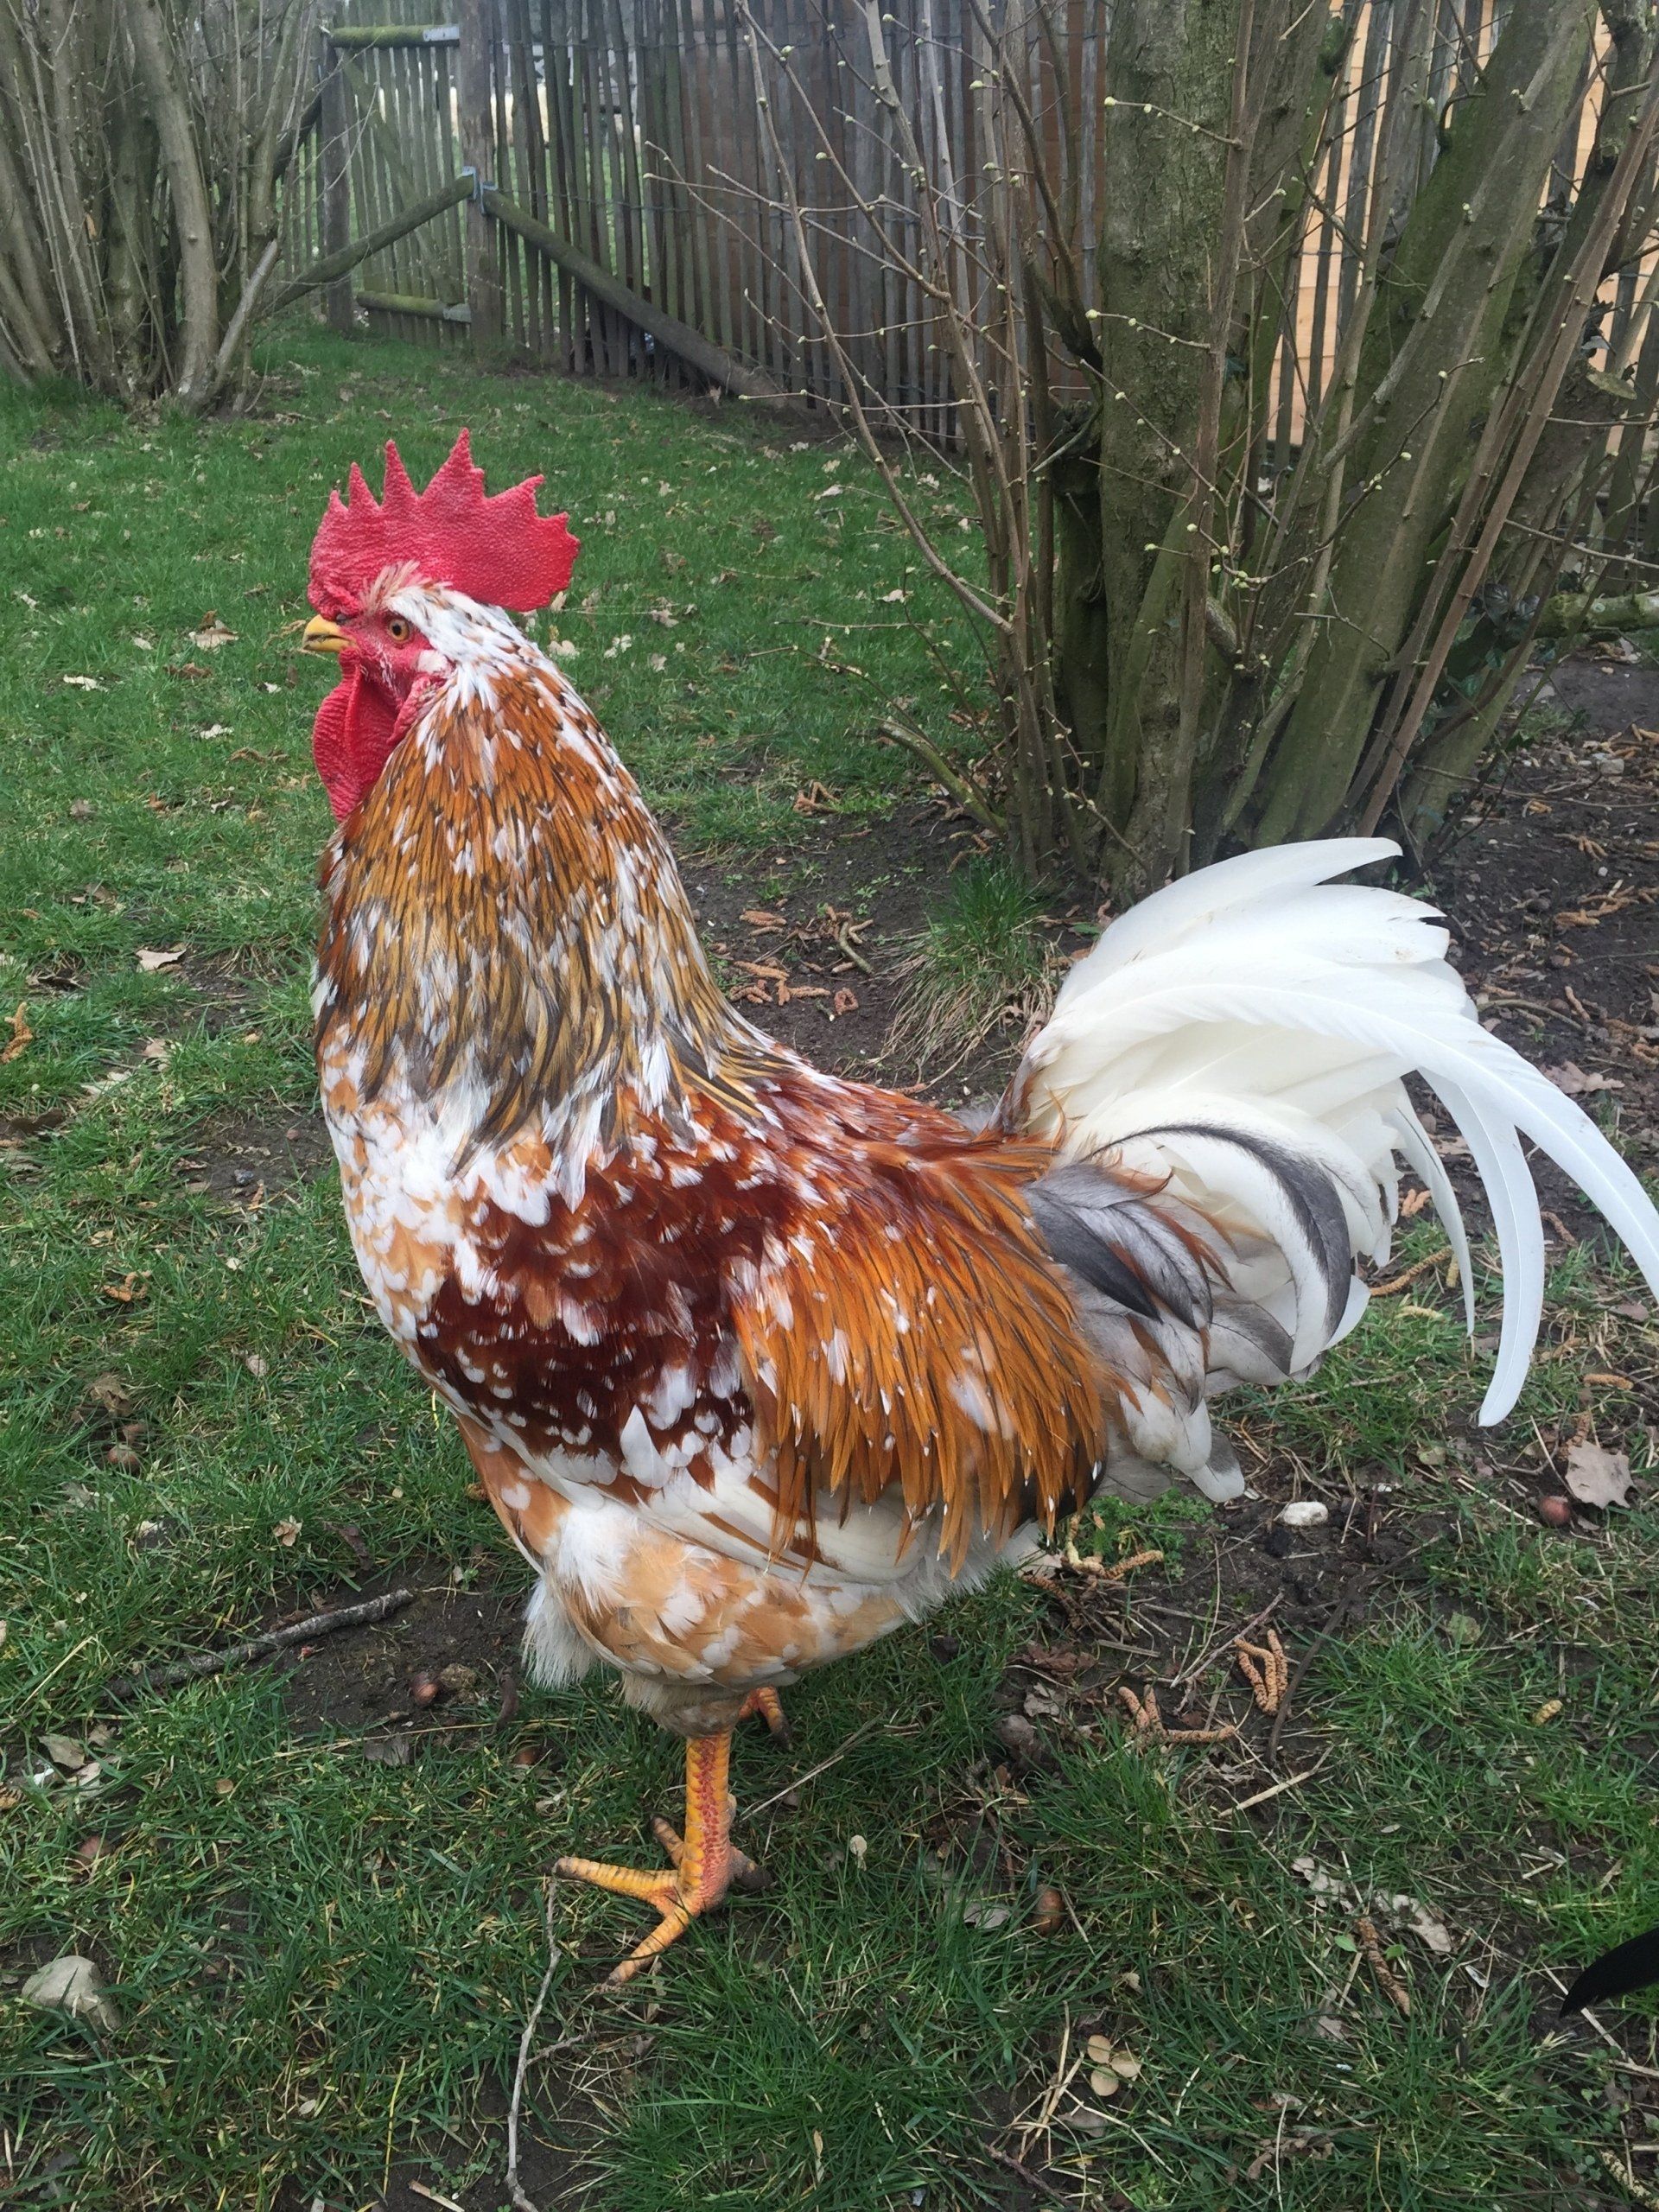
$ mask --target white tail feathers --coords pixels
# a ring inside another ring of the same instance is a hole
[[[1115,923],[1066,979],[1050,1020],[1030,1046],[1012,1093],[1023,1124],[1080,1159],[1109,1148],[1133,1169],[1168,1174],[1172,1190],[1225,1229],[1236,1253],[1230,1303],[1249,1303],[1286,1332],[1291,1372],[1303,1370],[1357,1320],[1364,1299],[1353,1282],[1355,1257],[1387,1258],[1396,1209],[1396,1154],[1425,1182],[1459,1263],[1470,1326],[1474,1314],[1466,1241],[1452,1187],[1403,1087],[1414,1071],[1430,1085],[1460,1128],[1492,1207],[1505,1301],[1498,1351],[1480,1419],[1496,1422],[1511,1409],[1523,1382],[1541,1318],[1545,1253],[1537,1198],[1519,1139],[1527,1136],[1573,1178],[1606,1217],[1659,1296],[1659,1214],[1633,1173],[1583,1112],[1510,1047],[1485,1030],[1445,955],[1448,938],[1432,909],[1395,893],[1329,880],[1398,851],[1390,841],[1343,839],[1275,848],[1221,862],[1167,887]]]

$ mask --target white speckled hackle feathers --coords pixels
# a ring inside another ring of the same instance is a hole
[[[988,1130],[890,1093],[827,1077],[741,1019],[709,974],[676,866],[628,772],[558,670],[430,546],[379,526],[350,613],[321,621],[378,736],[330,795],[350,799],[326,859],[316,996],[320,1076],[356,1250],[380,1313],[421,1374],[453,1408],[496,1509],[537,1572],[528,1650],[543,1679],[569,1681],[599,1661],[665,1724],[693,1737],[728,1729],[748,1699],[924,1614],[1104,1483],[1145,1494],[1179,1475],[1220,1498],[1241,1481],[1210,1406],[1230,1386],[1306,1374],[1363,1309],[1354,1262],[1387,1255],[1399,1156],[1426,1180],[1462,1256],[1456,1201],[1402,1084],[1421,1070],[1460,1121],[1491,1196],[1512,1292],[1488,1415],[1512,1403],[1539,1320],[1541,1240],[1517,1130],[1574,1173],[1659,1284],[1659,1223],[1637,1183],[1583,1115],[1477,1022],[1427,910],[1393,893],[1328,881],[1394,849],[1356,841],[1246,855],[1179,882],[1114,925],[1071,976]]]

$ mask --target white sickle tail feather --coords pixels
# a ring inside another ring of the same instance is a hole
[[[1448,938],[1433,909],[1392,891],[1329,880],[1399,851],[1389,840],[1337,839],[1250,852],[1177,880],[1114,923],[1066,979],[1049,1021],[1030,1045],[1003,1109],[1004,1122],[1058,1142],[1066,1158],[1166,1179],[1163,1207],[1219,1228],[1229,1245],[1207,1333],[1206,1390],[1304,1372],[1361,1317],[1366,1296],[1353,1271],[1356,1257],[1386,1260],[1397,1211],[1397,1154],[1425,1183],[1459,1262],[1470,1327],[1474,1309],[1466,1241],[1454,1192],[1403,1086],[1408,1073],[1421,1076],[1459,1124],[1486,1190],[1499,1245],[1505,1302],[1497,1357],[1479,1418],[1494,1423],[1510,1411],[1522,1385],[1541,1319],[1545,1253],[1537,1198],[1519,1140],[1523,1134],[1567,1171],[1605,1215],[1659,1296],[1659,1214],[1633,1173],[1582,1111],[1510,1046],[1482,1027],[1463,984],[1444,958]],[[1204,1421],[1185,1450],[1146,1455],[1182,1469],[1215,1450]]]

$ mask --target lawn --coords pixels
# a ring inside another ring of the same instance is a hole
[[[474,372],[457,357],[290,336],[255,413],[236,422],[135,426],[86,401],[0,395],[0,714],[9,746],[0,873],[0,1198],[5,1357],[0,1402],[0,2201],[97,2209],[504,2206],[503,2098],[544,1964],[544,1873],[561,1850],[638,1856],[644,1815],[675,1805],[677,1748],[599,1688],[502,1699],[498,1647],[523,1592],[455,1439],[365,1308],[313,1109],[305,982],[327,808],[309,763],[309,721],[327,674],[296,654],[308,542],[328,486],[394,432],[418,481],[467,422],[493,483],[543,469],[585,547],[557,631],[569,669],[702,870],[810,893],[827,791],[835,823],[903,849],[923,793],[868,733],[888,702],[955,743],[941,667],[965,647],[849,450],[645,392]],[[1652,1482],[1630,1512],[1546,1529],[1530,1499],[1581,1409],[1651,1478],[1655,1344],[1631,1282],[1576,1244],[1556,1266],[1543,1355],[1517,1416],[1494,1437],[1469,1428],[1479,1388],[1427,1223],[1413,1223],[1403,1258],[1429,1262],[1312,1382],[1243,1410],[1255,1497],[1224,1513],[1109,1510],[1083,1535],[1087,1556],[1162,1554],[1112,1584],[1077,1566],[1046,1588],[1010,1581],[793,1693],[794,1747],[746,1736],[736,1757],[741,1836],[774,1886],[697,1930],[621,2004],[594,1995],[596,1968],[636,1924],[619,1902],[560,1887],[550,1904],[558,1950],[525,2109],[537,2200],[625,2212],[1134,2206],[1136,2212],[1417,2212],[1657,2202],[1659,2041],[1643,2001],[1557,2032],[1552,1979],[1659,1916]],[[129,1671],[401,1579],[427,1594],[376,1640],[378,1690],[342,1636],[289,1668],[261,1666],[121,1705],[106,1686]],[[95,1960],[118,2017],[102,2027],[21,2002],[29,1973],[71,1951]],[[1229,1640],[1266,1607],[1297,1673],[1287,1720],[1256,1713]],[[1210,1745],[1137,1735],[1117,1688],[1187,1675],[1163,1712],[1240,1731]],[[414,1666],[464,1648],[474,1660],[395,1758],[383,1755]],[[1293,1553],[1268,1522],[1293,1491],[1332,1509]],[[955,486],[918,476],[916,495],[948,519]]]

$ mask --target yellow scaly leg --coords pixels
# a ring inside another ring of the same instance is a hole
[[[559,1858],[555,1871],[601,1888],[651,1903],[660,1915],[659,1925],[607,1978],[607,1986],[620,1988],[682,1935],[692,1919],[720,1904],[734,1878],[758,1878],[758,1869],[730,1843],[731,1801],[727,1794],[731,1731],[688,1739],[686,1750],[685,1828],[683,1839],[665,1821],[655,1821],[655,1829],[673,1862],[670,1869],[647,1872],[573,1856]]]

